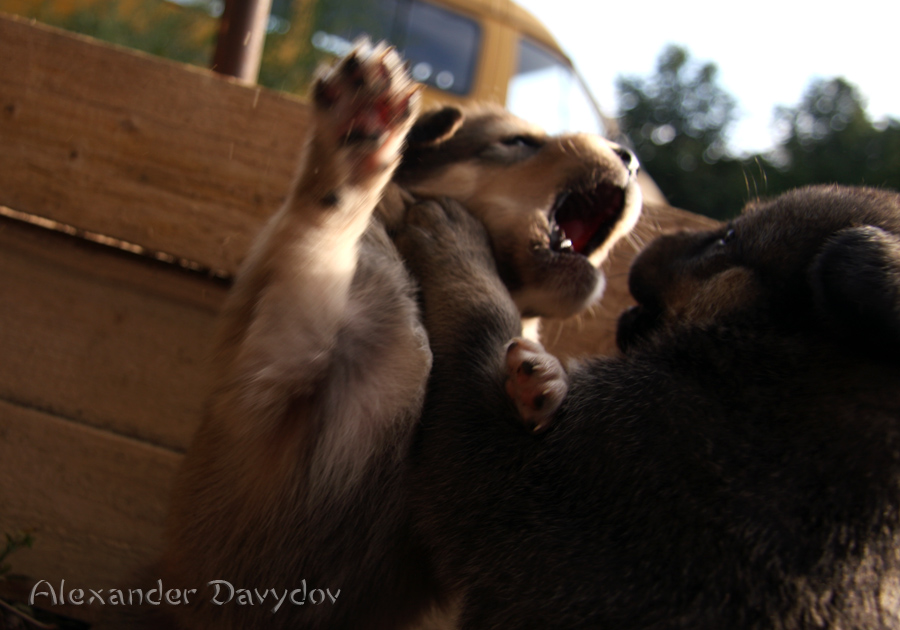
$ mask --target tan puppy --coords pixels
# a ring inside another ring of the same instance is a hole
[[[203,421],[178,475],[164,554],[154,576],[177,588],[198,589],[189,605],[159,610],[158,626],[189,629],[394,629],[414,621],[442,599],[429,557],[412,530],[407,505],[408,452],[419,415],[431,362],[427,338],[419,320],[414,286],[390,238],[414,195],[456,199],[484,221],[509,288],[524,313],[564,316],[584,308],[602,293],[602,276],[593,264],[635,220],[640,204],[633,156],[617,146],[587,135],[551,137],[495,108],[468,113],[449,107],[415,120],[417,93],[394,52],[364,45],[317,80],[312,135],[290,199],[262,231],[243,265],[223,315],[216,362],[215,386]],[[250,602],[241,604],[237,589],[246,589]]]

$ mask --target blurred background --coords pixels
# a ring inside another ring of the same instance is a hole
[[[712,0],[700,0],[591,3],[577,0],[521,0],[521,4],[546,24],[578,67],[598,101],[614,115],[622,116],[621,125],[633,140],[646,167],[673,204],[717,216],[728,216],[747,198],[805,184],[835,182],[900,188],[900,91],[894,79],[896,25],[900,19],[900,4],[869,0],[846,3],[816,3],[793,0],[756,0],[751,3],[723,3]]]
[[[273,0],[257,82],[273,89],[303,94],[316,63],[330,55],[343,53],[361,32],[393,40],[410,60],[414,76],[431,87],[431,100],[493,99],[553,132],[573,129],[602,133],[630,144],[671,204],[720,219],[735,215],[747,199],[776,194],[797,185],[834,182],[900,188],[900,90],[894,84],[894,28],[900,18],[900,5],[879,0],[859,0],[851,6],[767,0],[729,7],[708,1],[609,3],[568,0],[521,0],[536,21],[495,0]],[[209,67],[224,0],[0,0],[0,9],[174,60]],[[512,53],[500,49],[484,20],[506,10],[506,21],[525,33]],[[498,69],[509,55],[514,68],[505,75]],[[494,87],[478,83],[489,75]]]

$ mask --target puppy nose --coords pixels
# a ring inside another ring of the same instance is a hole
[[[635,174],[639,168],[639,162],[635,154],[630,150],[624,146],[613,144],[613,152],[619,157],[630,173]]]

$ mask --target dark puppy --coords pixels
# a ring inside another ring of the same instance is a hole
[[[517,334],[517,314],[499,282],[480,227],[455,207],[417,206],[401,244],[422,284],[425,319],[435,359],[415,459],[417,524],[438,560],[440,577],[463,596],[462,629],[569,628],[896,628],[900,623],[900,285],[900,197],[893,192],[820,186],[796,191],[751,208],[720,231],[664,237],[651,244],[633,265],[629,284],[639,306],[621,317],[619,334],[624,356],[593,360],[569,373],[569,392],[549,432],[537,437],[522,431],[504,386],[506,360],[512,362],[511,381],[522,377],[522,343],[505,353],[509,338]],[[457,283],[470,287],[462,301]],[[566,379],[551,369],[550,380]]]

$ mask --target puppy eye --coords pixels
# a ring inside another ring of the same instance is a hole
[[[535,149],[539,149],[543,146],[543,142],[536,137],[524,135],[517,135],[505,138],[500,141],[503,145],[511,147],[523,147]]]
[[[736,234],[734,229],[728,229],[722,237],[716,241],[715,245],[718,247],[724,247],[730,244],[735,238]]]

